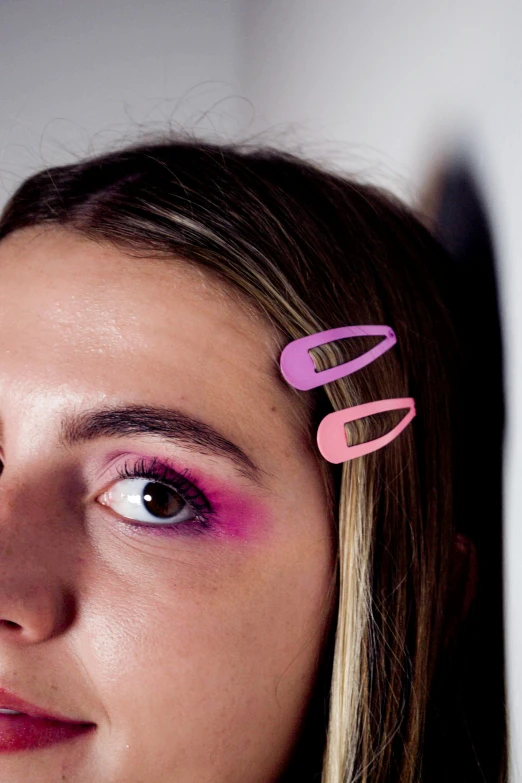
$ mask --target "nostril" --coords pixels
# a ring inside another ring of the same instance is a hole
[[[19,624],[13,621],[5,620],[0,620],[0,626],[4,626],[12,628],[17,628],[21,627]]]

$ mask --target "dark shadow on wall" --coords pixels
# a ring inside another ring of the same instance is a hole
[[[495,254],[485,203],[470,161],[459,158],[442,167],[437,176],[437,184],[431,197],[431,229],[453,258],[451,287],[455,294],[451,307],[459,338],[464,349],[460,375],[460,392],[462,404],[456,483],[460,488],[457,527],[472,539],[477,549],[479,574],[476,599],[461,631],[462,643],[456,653],[454,671],[462,673],[451,682],[441,683],[441,691],[451,687],[461,694],[462,714],[456,714],[443,730],[448,756],[435,747],[429,750],[428,780],[442,755],[455,760],[458,768],[438,769],[434,779],[467,783],[497,783],[504,779],[506,760],[506,710],[504,654],[502,549],[503,545],[502,514],[502,463],[504,415],[503,355]],[[472,758],[462,759],[462,746],[469,747]]]

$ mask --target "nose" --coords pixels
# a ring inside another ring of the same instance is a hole
[[[74,614],[74,600],[72,591],[67,585],[61,567],[67,560],[67,554],[56,533],[56,526],[52,525],[40,493],[38,503],[34,497],[32,503],[27,489],[20,485],[15,487],[2,486],[0,490],[0,648],[7,643],[26,645],[40,643],[61,633],[72,621]]]
[[[72,594],[49,582],[46,573],[34,574],[30,580],[25,570],[14,578],[6,579],[3,572],[0,589],[0,648],[4,641],[9,642],[27,644],[40,643],[57,635],[69,625],[74,612],[74,600]]]

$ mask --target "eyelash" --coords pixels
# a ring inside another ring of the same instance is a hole
[[[164,484],[179,494],[196,515],[194,519],[172,524],[162,524],[160,528],[138,522],[133,524],[139,527],[146,527],[164,530],[178,530],[183,527],[198,524],[202,528],[210,528],[210,519],[214,512],[210,503],[204,494],[189,477],[190,473],[187,468],[181,474],[174,470],[166,464],[156,458],[150,459],[141,458],[133,461],[128,460],[116,470],[119,479],[143,478]]]

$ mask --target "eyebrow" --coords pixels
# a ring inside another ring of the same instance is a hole
[[[176,409],[152,406],[142,406],[132,405],[90,410],[77,414],[67,414],[61,421],[61,443],[67,447],[102,437],[117,438],[137,435],[157,436],[194,451],[229,459],[241,473],[250,479],[259,482],[260,469],[244,451],[209,425]]]

